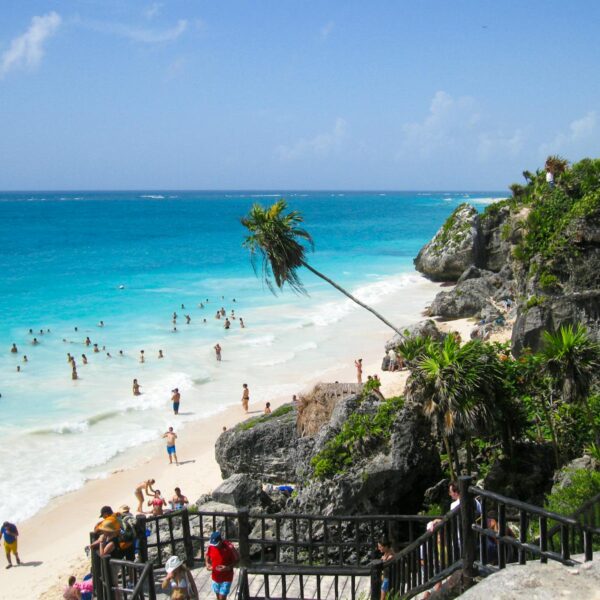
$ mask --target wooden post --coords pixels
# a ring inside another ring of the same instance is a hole
[[[239,546],[240,560],[240,565],[246,567],[250,565],[250,548],[249,539],[250,531],[249,510],[246,508],[240,508],[238,511]]]
[[[376,560],[371,563],[371,592],[370,596],[371,600],[379,600],[381,595],[381,585],[383,570],[383,560]]]
[[[136,520],[136,528],[138,544],[138,551],[140,560],[143,564],[148,562],[148,551],[146,531],[147,527],[146,522],[146,515],[137,515]]]
[[[473,584],[473,580],[477,573],[474,563],[476,558],[476,552],[477,546],[475,533],[471,527],[475,522],[475,500],[469,489],[473,479],[469,476],[461,476],[459,479],[460,501],[461,529],[461,549],[463,564],[463,584],[467,588]]]
[[[187,509],[183,509],[181,516],[182,520],[182,529],[184,541],[184,545],[186,556],[186,565],[191,568],[194,566],[194,554],[193,545],[191,537],[190,525],[189,518],[189,514]]]
[[[112,585],[112,575],[110,563],[110,556],[104,556],[100,558],[101,563],[102,581],[101,586],[103,589],[103,596],[104,600],[115,600],[115,597]]]

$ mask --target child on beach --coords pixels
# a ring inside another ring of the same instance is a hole
[[[68,580],[68,584],[64,591],[63,596],[64,600],[81,600],[81,592],[79,588],[76,583],[76,576],[70,576]]]

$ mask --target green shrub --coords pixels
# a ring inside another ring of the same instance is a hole
[[[293,411],[294,410],[294,406],[290,404],[286,404],[281,406],[276,409],[270,414],[253,417],[241,423],[237,427],[241,430],[248,430],[252,428],[261,423],[263,423],[275,418],[283,416]]]
[[[557,288],[559,286],[559,282],[558,278],[554,275],[547,272],[545,272],[540,275],[539,282],[541,288],[546,291],[550,291]]]
[[[374,414],[356,413],[351,415],[344,424],[338,434],[327,442],[323,450],[312,458],[311,463],[315,478],[324,479],[343,472],[360,458],[369,455],[382,444],[386,444],[391,436],[393,423],[404,402],[403,397],[395,397],[383,401]]]
[[[545,505],[547,510],[566,516],[573,514],[584,503],[600,493],[600,472],[583,469],[573,469],[568,472],[571,484],[552,492],[547,498]]]
[[[542,306],[545,302],[545,298],[543,297],[533,295],[527,300],[525,308],[528,310],[529,309],[538,306]]]

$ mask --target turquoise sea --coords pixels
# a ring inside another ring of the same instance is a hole
[[[294,372],[326,373],[327,356],[341,327],[355,308],[334,290],[307,272],[302,275],[310,296],[298,296],[288,291],[274,297],[255,275],[242,242],[245,232],[239,221],[254,201],[267,204],[282,196],[277,192],[0,192],[0,435],[3,441],[0,451],[0,515],[14,521],[34,515],[52,497],[81,486],[87,478],[102,476],[107,463],[133,447],[157,438],[171,418],[168,392],[177,385],[183,393],[181,421],[203,418],[239,401],[238,386],[251,379],[254,399],[292,394],[303,381]],[[468,200],[480,208],[505,194],[485,192],[285,192],[290,207],[302,212],[317,249],[309,258],[314,266],[374,305],[384,297],[402,291],[406,296],[420,280],[412,266],[413,257],[459,203]],[[214,316],[221,306],[246,321],[244,330],[236,318],[228,332]],[[72,382],[67,352],[75,356],[80,379]],[[217,341],[224,347],[224,362],[217,365],[212,348]],[[133,397],[130,386],[134,376],[141,381],[143,396]],[[97,353],[83,343],[87,336],[102,350]],[[177,332],[173,332],[172,313],[177,312]],[[143,365],[138,361],[142,348],[147,359]],[[9,352],[14,342],[19,353]],[[83,352],[90,362],[82,365]],[[156,358],[161,348],[166,358]]]

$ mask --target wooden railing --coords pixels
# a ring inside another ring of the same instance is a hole
[[[275,514],[251,513],[241,508],[238,512],[224,512],[198,513],[190,515],[191,537],[200,547],[199,558],[204,561],[204,550],[212,532],[218,530],[229,540],[238,544],[242,564],[246,566],[272,564],[297,564],[326,567],[331,566],[345,567],[366,565],[376,558],[376,547],[380,538],[387,537],[400,549],[415,540],[425,529],[426,522],[432,517],[409,515],[322,516],[303,514]]]
[[[98,600],[156,600],[154,575],[152,563],[141,563],[112,559],[108,557],[99,557],[95,554],[93,560],[97,566],[93,568],[95,593]]]
[[[251,595],[250,582],[250,576],[258,577],[261,597],[266,599],[271,598],[300,600],[331,597],[337,600],[356,600],[364,597],[364,593],[360,592],[361,584],[360,578],[365,579],[370,577],[371,571],[370,567],[352,567],[348,568],[326,567],[315,567],[296,565],[275,566],[269,565],[262,567],[242,567],[239,574],[236,600],[250,600],[255,597]],[[376,599],[380,598],[379,591]]]
[[[469,497],[480,496],[482,511],[480,523],[472,525],[477,535],[477,545],[479,550],[478,567],[486,572],[504,568],[508,562],[517,562],[523,565],[529,560],[538,560],[543,563],[551,560],[567,565],[572,565],[582,562],[573,558],[572,554],[582,554],[585,561],[592,560],[594,542],[600,543],[600,527],[588,524],[582,519],[568,517],[473,486],[469,486],[468,493]],[[497,516],[497,528],[489,529],[489,513],[493,509]],[[516,531],[511,530],[509,521],[514,522]],[[590,508],[584,505],[583,512]]]

